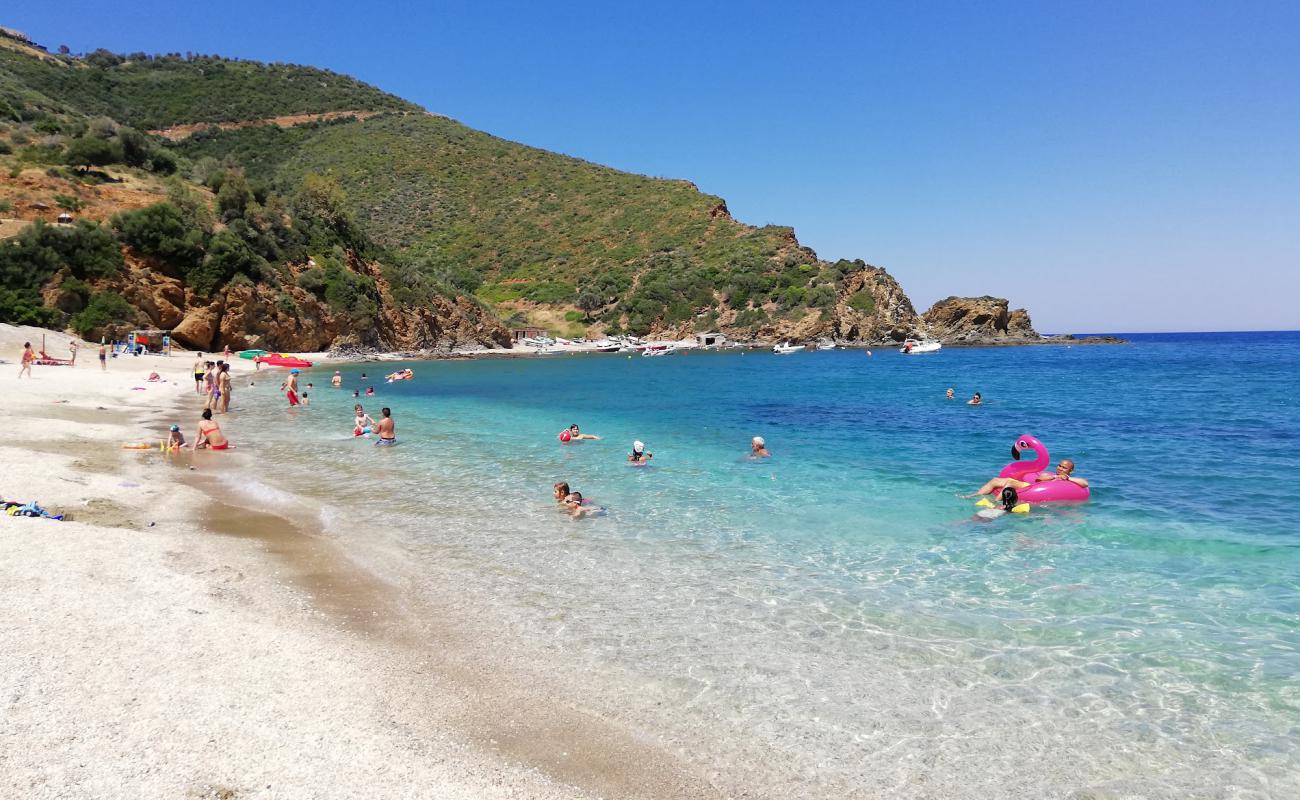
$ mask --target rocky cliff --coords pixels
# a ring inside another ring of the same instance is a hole
[[[1009,300],[988,296],[976,297],[949,297],[935,303],[921,318],[929,337],[948,343],[984,344],[989,343],[1011,343],[1037,340],[1041,338],[1033,328],[1028,312],[1024,309],[1009,310]]]
[[[314,352],[340,348],[415,351],[470,345],[509,346],[509,332],[489,313],[468,299],[435,296],[424,306],[403,306],[394,300],[392,290],[378,264],[350,257],[346,268],[375,280],[378,296],[378,313],[371,325],[361,325],[314,294],[288,281],[275,286],[234,280],[208,298],[197,295],[179,279],[128,253],[125,270],[112,277],[94,282],[93,290],[118,292],[133,309],[134,319],[101,333],[118,337],[134,326],[171,330],[175,342],[190,349],[210,351],[229,346],[233,349],[257,348],[289,352]],[[56,275],[43,292],[47,304],[72,312],[79,309],[78,292],[63,286],[67,275]],[[305,270],[305,265],[288,265],[293,278]]]

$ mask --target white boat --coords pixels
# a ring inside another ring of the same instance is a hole
[[[835,350],[837,346],[833,341],[823,340],[818,343],[816,350],[823,351]]]
[[[787,341],[779,344],[773,347],[773,352],[777,354],[787,354],[801,351],[805,349],[806,345],[793,345]]]
[[[655,345],[653,346],[647,346],[641,353],[642,357],[647,357],[671,355],[677,353],[677,347],[670,345]]]
[[[939,351],[942,346],[940,342],[927,340],[921,341],[907,339],[899,353],[910,355],[931,353]]]

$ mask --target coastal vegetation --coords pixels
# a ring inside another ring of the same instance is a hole
[[[497,323],[540,323],[563,334],[682,334],[715,326],[742,337],[783,325],[835,326],[866,334],[856,321],[840,327],[842,314],[875,315],[881,272],[860,260],[822,261],[785,226],[750,226],[732,219],[722,198],[702,193],[690,182],[637,175],[493,137],[329,70],[189,54],[44,54],[0,41],[0,167],[15,181],[40,173],[60,189],[52,198],[59,209],[97,218],[66,229],[41,228],[4,247],[9,264],[28,263],[37,244],[46,255],[92,236],[110,242],[131,260],[183,281],[189,305],[208,302],[234,284],[257,287],[279,309],[293,308],[300,289],[359,328],[376,325],[383,301],[379,279],[398,309],[424,309],[445,299]],[[0,294],[0,320],[66,324],[98,296],[54,291],[60,280],[85,280],[82,267],[45,258]],[[129,186],[136,195],[119,209],[86,204],[90,188]],[[81,321],[118,319],[122,305],[104,299]],[[187,126],[175,142],[147,131],[177,125]],[[903,297],[902,313],[916,317]]]

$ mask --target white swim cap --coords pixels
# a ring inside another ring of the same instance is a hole
[[[633,452],[643,452],[645,445],[640,441],[634,441],[633,446]]]
[[[765,446],[765,441],[763,437],[759,436],[755,436],[752,440],[753,443],[758,445],[761,447]]]

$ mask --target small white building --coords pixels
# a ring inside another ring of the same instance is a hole
[[[723,334],[715,332],[709,332],[707,333],[698,333],[695,337],[697,347],[705,348],[710,347],[721,347],[727,341],[727,337]]]

